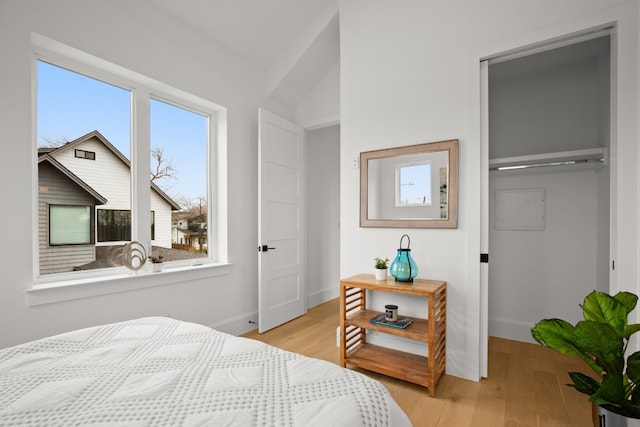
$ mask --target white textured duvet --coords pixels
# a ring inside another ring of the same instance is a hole
[[[257,341],[228,335],[197,324],[182,322],[167,318],[153,317],[85,329],[0,350],[0,426],[91,426],[96,427],[191,426],[403,426],[411,424],[382,384],[363,375],[327,362],[284,351]]]

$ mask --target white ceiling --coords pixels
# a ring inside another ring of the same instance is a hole
[[[291,106],[296,106],[339,59],[338,0],[145,0],[148,4],[206,37],[225,47],[268,73],[270,95],[279,101]]]
[[[268,92],[271,98],[291,107],[297,106],[340,59],[339,46],[338,0],[143,0],[149,5],[207,38],[225,47],[267,73],[268,77]],[[494,79],[537,69],[542,69],[595,56],[602,54],[602,42],[590,41],[491,66]]]

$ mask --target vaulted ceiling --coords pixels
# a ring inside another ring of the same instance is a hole
[[[268,73],[268,91],[272,98],[294,108],[306,97],[319,81],[339,60],[338,0],[145,0],[149,5],[228,49]]]

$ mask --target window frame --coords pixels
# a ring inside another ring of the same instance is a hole
[[[43,61],[131,91],[131,231],[132,239],[142,242],[149,250],[151,246],[151,213],[150,158],[151,153],[149,101],[153,98],[199,114],[207,118],[207,146],[208,168],[206,176],[207,188],[208,230],[215,233],[216,239],[215,244],[209,246],[208,257],[196,260],[171,262],[163,272],[170,274],[173,267],[177,271],[210,267],[225,267],[214,275],[228,273],[228,256],[226,199],[227,195],[227,156],[226,108],[199,97],[35,33],[32,33],[32,194],[37,195],[38,182],[37,159],[37,61]],[[33,263],[33,283],[30,292],[72,285],[85,284],[92,286],[98,281],[136,280],[145,274],[130,275],[125,267],[39,275],[39,253],[37,233],[33,233],[32,245]],[[38,201],[34,195],[32,202],[32,223],[37,231]]]

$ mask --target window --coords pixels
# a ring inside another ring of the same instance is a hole
[[[77,158],[82,158],[91,160],[95,160],[95,152],[76,149],[74,151],[76,159]]]
[[[166,245],[189,253],[208,254],[207,235],[208,214],[207,191],[207,120],[205,116],[157,99],[150,99],[151,140],[151,172],[152,180],[163,192],[171,194],[173,199],[179,204],[181,209],[172,211],[171,216],[172,230]]]
[[[64,277],[46,279],[45,282],[70,279],[72,274],[81,276],[91,269],[100,269],[99,274],[109,275],[108,267],[122,265],[118,252],[109,248],[123,245],[132,240],[140,241],[151,251],[162,249],[164,261],[178,265],[200,265],[207,262],[226,262],[226,244],[207,232],[226,226],[226,215],[217,215],[215,225],[209,213],[226,205],[211,196],[226,182],[219,166],[225,160],[217,149],[218,128],[225,133],[226,110],[212,103],[77,51],[71,60],[59,52],[69,52],[64,46],[42,37],[36,37],[36,64],[36,95],[38,159],[48,158],[47,168],[38,169],[38,188],[48,188],[38,193],[39,219],[46,204],[52,205],[50,242],[37,242],[35,255],[40,259],[39,277],[53,273],[64,273]],[[45,245],[96,245],[95,250],[78,254],[58,252],[52,257]],[[65,200],[84,200],[83,206],[67,208]],[[151,208],[151,215],[142,215],[137,206]],[[179,220],[187,225],[183,230],[178,225]],[[137,161],[148,157],[151,163]],[[89,223],[76,220],[81,216]],[[149,177],[148,181],[139,178],[145,175]]]
[[[397,184],[396,197],[396,207],[409,206],[432,206],[431,185],[431,165],[429,161],[421,163],[398,165],[396,171],[396,180]]]
[[[92,243],[91,234],[91,211],[89,206],[50,205],[49,206],[49,244],[53,246],[56,245],[81,245]]]
[[[97,230],[98,242],[131,241],[131,211],[127,210],[114,210],[98,209]],[[155,239],[155,213],[151,211],[151,240]]]

